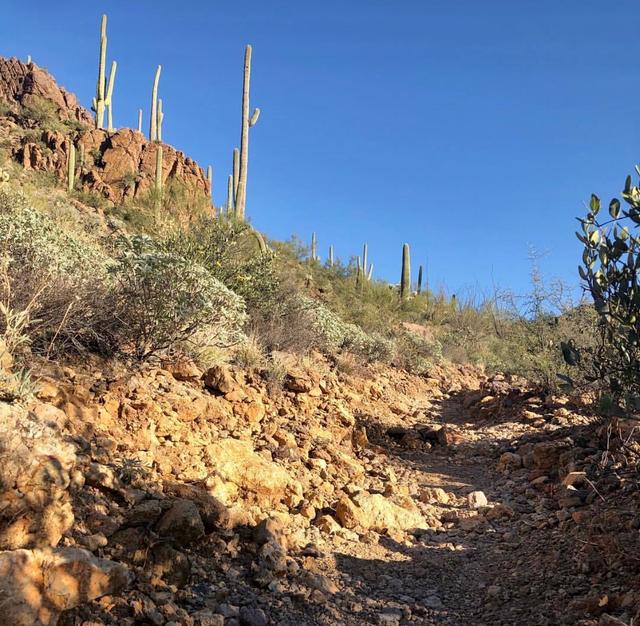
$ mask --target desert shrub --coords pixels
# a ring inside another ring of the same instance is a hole
[[[62,230],[48,217],[32,208],[22,195],[0,191],[0,297],[5,311],[19,312],[26,316],[23,331],[29,338],[29,348],[39,352],[50,352],[55,341],[60,347],[71,344],[78,348],[85,346],[94,347],[102,341],[97,328],[107,328],[97,320],[108,319],[109,300],[104,288],[107,272],[108,258],[101,248]],[[10,331],[9,317],[5,314],[1,329],[4,334]]]
[[[367,334],[357,325],[343,321],[340,317],[321,302],[303,295],[299,295],[294,304],[301,316],[306,319],[315,338],[315,343],[314,347],[328,354],[334,354],[340,351],[345,350],[358,355],[368,360],[386,359],[390,356],[392,349],[391,343],[378,334],[374,335]]]
[[[592,194],[589,210],[585,218],[581,219],[581,232],[576,233],[584,248],[581,265],[579,269],[584,286],[592,296],[598,319],[598,345],[580,355],[572,346],[565,347],[565,354],[569,356],[569,360],[588,359],[593,368],[591,378],[612,394],[615,400],[630,409],[640,409],[640,286],[637,273],[640,268],[640,238],[632,232],[640,225],[640,187],[634,186],[629,175],[622,196],[626,207],[617,198],[611,199],[607,218],[602,222],[598,217],[601,207],[600,199]]]
[[[279,280],[277,275],[275,256],[271,251],[263,252],[256,232],[246,223],[242,221],[201,218],[187,226],[176,229],[167,239],[166,248],[204,267],[216,278],[244,299],[250,314],[258,309],[267,310],[274,304],[279,290]]]
[[[115,314],[120,323],[119,338],[122,346],[138,359],[144,359],[169,348],[209,345],[230,346],[239,340],[246,315],[243,299],[227,288],[199,264],[166,250],[151,238],[141,235],[120,238],[120,251],[115,263],[109,270],[115,282],[116,301]]]
[[[442,359],[442,347],[439,341],[432,339],[428,339],[414,332],[403,330],[396,337],[394,343],[395,350],[393,360],[396,365],[410,372],[417,374],[423,374],[428,373],[430,369]]]
[[[59,110],[55,103],[43,97],[36,95],[32,95],[29,100],[28,104],[22,108],[22,115],[36,122],[40,127],[51,130],[55,130],[67,133],[76,130],[82,130],[86,126],[76,120],[61,120]]]

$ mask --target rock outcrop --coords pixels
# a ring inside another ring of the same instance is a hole
[[[0,57],[0,100],[11,106],[16,104],[25,107],[39,106],[42,101],[50,103],[60,120],[74,121],[85,124],[92,124],[92,115],[79,104],[75,95],[58,86],[54,78],[45,70],[32,63],[26,64],[15,58],[8,59]]]
[[[33,63],[25,64],[16,59],[0,58],[0,101],[8,105],[14,120],[30,128],[30,134],[21,136],[13,151],[13,156],[25,169],[53,173],[61,182],[66,180],[67,157],[71,141],[76,145],[78,170],[76,184],[78,189],[96,193],[108,201],[118,204],[130,199],[144,199],[155,186],[157,143],[148,141],[143,134],[126,127],[111,132],[93,128],[93,115],[79,105],[75,96],[57,85],[53,77]],[[162,144],[162,173],[163,185],[177,195],[187,208],[205,202],[210,193],[210,185],[202,168],[193,160],[169,145]],[[34,109],[43,110],[54,119],[44,119],[42,114],[34,114]]]

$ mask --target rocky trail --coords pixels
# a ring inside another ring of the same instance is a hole
[[[0,501],[0,597],[3,603],[2,624],[229,626],[376,624],[632,624],[638,610],[638,530],[635,426],[620,423],[605,429],[566,398],[543,398],[520,382],[487,377],[467,366],[439,366],[426,378],[379,365],[347,374],[318,356],[310,362],[290,358],[283,391],[273,391],[260,373],[218,366],[204,372],[189,363],[147,367],[138,372],[109,370],[106,364],[84,364],[75,368],[42,365],[38,398],[27,408],[3,403],[3,486]]]

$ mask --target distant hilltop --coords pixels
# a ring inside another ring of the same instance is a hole
[[[26,169],[52,173],[62,182],[67,180],[67,166],[72,143],[77,155],[76,189],[98,193],[107,200],[118,204],[126,200],[143,197],[155,188],[158,171],[156,153],[160,151],[162,184],[180,186],[182,197],[191,197],[195,201],[211,195],[211,187],[204,170],[193,160],[174,148],[160,142],[151,142],[140,131],[127,128],[108,130],[95,128],[92,114],[80,105],[75,95],[60,87],[49,73],[32,62],[24,63],[17,59],[0,57],[0,137],[8,141],[12,157]]]

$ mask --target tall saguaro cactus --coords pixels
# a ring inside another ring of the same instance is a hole
[[[236,217],[244,221],[246,210],[246,194],[248,167],[249,135],[249,129],[257,123],[260,113],[260,109],[256,108],[251,116],[249,116],[250,104],[250,83],[251,67],[252,49],[251,45],[247,45],[245,50],[243,90],[242,99],[242,112],[241,135],[240,158],[238,182],[238,186],[236,194]]]
[[[421,294],[422,290],[423,270],[423,266],[421,265],[420,264],[418,274],[417,289],[416,291],[418,295]]]
[[[334,267],[334,249],[333,245],[330,245],[329,248],[328,261],[329,267]]]
[[[317,253],[317,237],[315,232],[312,233],[311,244],[311,260],[315,262],[318,258]]]
[[[158,90],[161,71],[161,65],[158,65],[155,76],[152,91],[152,96],[150,120],[150,130],[149,137],[150,141],[158,141],[158,133],[157,129],[158,115]]]
[[[76,154],[75,145],[70,140],[69,145],[69,150],[67,162],[68,191],[70,192],[74,190],[75,184]]]
[[[93,100],[93,104],[92,108],[96,114],[95,119],[95,127],[101,130],[104,126],[105,107],[109,106],[109,118],[111,121],[111,99],[115,78],[115,74],[117,65],[115,61],[112,63],[108,86],[106,75],[107,37],[107,16],[103,14],[101,22],[101,27],[99,57],[98,76],[96,90],[96,95]],[[109,124],[110,129],[113,124]]]
[[[400,288],[400,295],[402,300],[406,299],[410,296],[411,288],[410,253],[410,249],[409,244],[405,243],[403,246],[402,257],[402,264]]]

